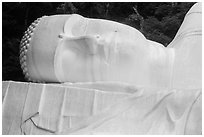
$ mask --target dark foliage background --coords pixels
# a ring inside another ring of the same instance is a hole
[[[86,2],[76,2],[78,3],[70,2],[65,3],[59,2],[42,2],[38,3],[34,2],[27,3],[21,2],[3,2],[2,5],[2,80],[6,80],[25,81],[20,67],[19,60],[19,46],[21,38],[24,32],[31,23],[36,19],[44,15],[65,14],[69,14],[76,13],[86,17],[107,19],[123,23],[131,26],[141,31],[148,39],[156,41],[162,43],[165,47],[169,44],[174,37],[183,20],[184,17],[187,12],[194,3],[195,2],[165,2],[161,3],[153,2],[140,2],[134,3],[128,2],[98,2],[94,3]]]

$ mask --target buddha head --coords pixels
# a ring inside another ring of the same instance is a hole
[[[137,30],[129,26],[112,21],[107,20],[86,18],[76,14],[72,15],[63,15],[45,16],[36,20],[29,27],[22,39],[21,43],[20,60],[22,68],[26,78],[30,81],[53,82],[74,82],[97,81],[119,81],[125,79],[128,81],[133,81],[130,78],[134,70],[134,65],[140,66],[145,63],[139,58],[146,54],[145,48],[149,43],[143,35]]]
[[[63,15],[45,16],[38,19],[29,26],[22,39],[20,50],[20,63],[27,80],[37,82],[56,82],[60,83],[67,82],[85,82],[108,81],[124,82],[132,84],[147,86],[179,87],[200,87],[202,79],[201,76],[202,69],[201,56],[202,55],[201,48],[201,35],[201,3],[196,3],[187,14],[177,34],[172,42],[165,48],[162,44],[146,39],[143,34],[134,28],[123,24],[108,20],[87,18],[76,14],[68,15]]]

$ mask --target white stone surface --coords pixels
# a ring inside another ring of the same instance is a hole
[[[127,84],[112,83],[105,83],[101,82],[95,83],[63,84],[41,84],[6,81],[2,83],[4,87],[3,92],[3,111],[2,116],[3,124],[2,128],[3,134],[84,134],[201,134],[202,122],[202,118],[201,113],[202,109],[201,105],[201,89],[180,89],[154,88],[138,87]]]
[[[141,33],[130,27],[114,22],[103,20],[88,19],[77,15],[44,17],[40,22],[33,35],[28,49],[26,58],[29,76],[34,80],[50,82],[63,82],[60,84],[53,84],[10,82],[12,81],[3,82],[3,105],[2,112],[3,128],[3,134],[201,134],[202,124],[202,109],[201,105],[202,79],[202,50],[201,3],[196,3],[187,14],[181,27],[172,43],[166,48],[157,43],[145,39]]]

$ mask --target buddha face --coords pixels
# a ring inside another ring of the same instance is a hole
[[[59,34],[59,43],[56,49],[55,56],[54,64],[55,72],[57,79],[61,82],[67,81],[71,82],[75,82],[114,81],[121,81],[133,83],[137,81],[138,83],[141,79],[145,79],[145,75],[146,71],[145,65],[147,65],[147,57],[148,51],[146,50],[148,43],[144,36],[137,30],[133,28],[126,25],[111,21],[98,19],[90,19],[77,15],[72,15],[66,22],[64,26],[64,33]],[[139,79],[134,79],[136,75]]]
[[[107,81],[111,81],[126,82],[131,84],[146,85],[149,81],[151,60],[156,60],[156,64],[163,65],[162,63],[166,60],[166,52],[161,44],[148,40],[137,30],[129,26],[111,21],[99,19],[89,19],[76,14],[71,15],[60,15],[45,17],[41,19],[30,38],[29,45],[27,48],[26,59],[26,69],[30,79],[34,80],[50,82],[84,82]],[[161,60],[159,56],[163,56],[163,59]]]

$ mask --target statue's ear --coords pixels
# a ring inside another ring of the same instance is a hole
[[[98,42],[97,37],[92,36],[88,36],[70,37],[67,36],[62,34],[61,37],[62,35],[62,40],[60,41],[58,46],[56,50],[61,49],[64,51],[65,50],[69,50],[76,53],[77,55],[79,52],[79,56],[83,54],[90,55],[96,54],[97,50],[97,48]]]
[[[56,74],[58,80],[61,81],[66,81],[68,77],[69,78],[71,78],[69,80],[75,81],[78,76],[72,76],[72,75],[78,73],[76,72],[79,68],[83,67],[83,62],[87,62],[85,61],[89,59],[97,52],[97,43],[96,38],[90,36],[72,37],[68,37],[65,35],[63,35],[61,40],[60,40],[55,52],[54,63],[55,74]]]
[[[71,15],[65,23],[64,26],[63,30],[66,36],[67,35],[68,37],[77,36],[81,36],[85,35],[85,33],[87,25],[88,20],[82,16],[81,16],[77,14],[72,14],[74,15]]]

